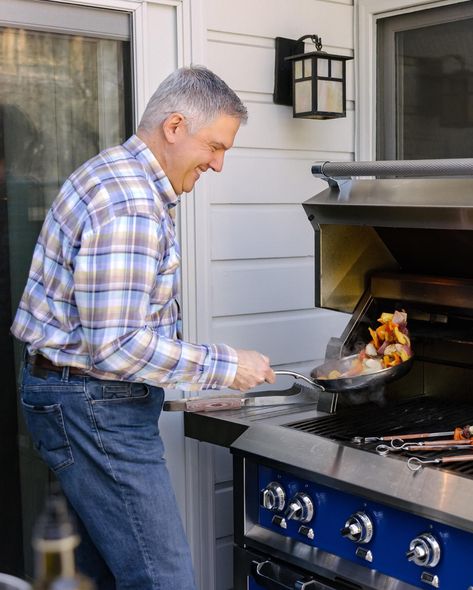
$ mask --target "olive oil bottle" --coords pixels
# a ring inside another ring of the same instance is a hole
[[[77,572],[75,562],[74,550],[80,544],[80,538],[76,531],[75,526],[64,497],[58,488],[54,488],[47,498],[45,509],[37,521],[33,534],[33,545],[35,556],[35,573],[34,590],[94,590],[95,586],[91,580]]]

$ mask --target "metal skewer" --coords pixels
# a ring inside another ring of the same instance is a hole
[[[407,463],[408,467],[411,471],[419,471],[424,465],[431,464],[441,464],[455,462],[462,462],[473,461],[473,454],[467,455],[457,455],[448,457],[444,457],[435,459],[423,459],[416,457],[410,457]]]
[[[470,450],[469,447],[473,444],[469,441],[464,441],[468,444],[462,444],[463,441],[450,441],[450,444],[443,444],[441,445],[418,442],[419,443],[405,443],[400,446],[391,446],[384,444],[378,445],[375,450],[379,454],[383,456],[393,453],[404,451],[413,451],[417,450],[422,451],[435,451],[450,450],[454,449],[459,450]]]
[[[410,440],[448,436],[452,435],[454,433],[451,431],[444,432],[429,433],[413,434],[390,435],[382,436],[362,437],[358,436],[352,438],[352,442],[358,444],[365,444],[374,442],[385,441],[389,441],[398,440],[403,442],[406,440]]]
[[[410,444],[422,447],[430,446],[443,447],[448,447],[452,445],[463,446],[468,446],[473,445],[473,439],[462,439],[458,440],[452,439],[445,439],[435,440],[424,442],[425,441],[409,442],[405,442],[401,439],[395,439],[391,441],[391,448],[396,449],[400,448],[401,449]]]
[[[351,442],[358,444],[365,444],[374,442],[399,440],[403,443],[407,440],[412,440],[453,436],[457,440],[468,440],[473,437],[473,426],[467,425],[463,427],[458,427],[451,431],[419,433],[413,433],[390,435],[381,436],[363,437],[358,436],[351,439]]]

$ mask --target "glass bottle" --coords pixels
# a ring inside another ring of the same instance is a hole
[[[94,590],[95,586],[92,581],[79,573],[76,569],[74,551],[81,539],[77,533],[65,499],[61,492],[56,487],[47,498],[45,508],[38,520],[33,533],[33,546],[35,554],[35,573],[34,590]]]

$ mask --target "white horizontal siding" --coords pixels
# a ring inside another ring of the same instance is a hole
[[[316,359],[324,358],[326,345],[331,337],[336,337],[340,336],[347,321],[347,314],[322,309],[315,309],[306,311],[270,313],[253,316],[243,316],[214,319],[212,332],[214,341],[219,342],[226,342],[238,348],[246,348],[259,350],[269,356],[273,365],[277,365],[307,362],[312,362]]]
[[[211,206],[211,233],[212,245],[211,256],[213,260],[295,257],[306,256],[312,256],[314,251],[314,236],[312,228],[301,206],[276,204],[271,206],[256,205],[252,206],[227,205],[223,206]]]
[[[285,203],[299,204],[328,187],[325,181],[314,178],[311,172],[312,164],[317,161],[326,161],[333,158],[333,154],[329,152],[250,149],[233,148],[226,156],[224,170],[221,174],[212,174],[208,180],[209,202],[216,204],[266,203],[268,204]],[[351,160],[351,152],[337,154],[339,160]]]
[[[212,307],[214,317],[221,316],[262,313],[298,309],[308,309],[314,307],[314,267],[313,258],[295,258],[282,260],[245,260],[216,262],[212,263]]]
[[[269,150],[277,149],[310,150],[329,152],[335,152],[334,159],[338,159],[336,152],[353,153],[354,149],[354,112],[347,112],[347,117],[321,121],[306,119],[293,119],[291,107],[278,105],[246,102],[250,120],[254,122],[253,126],[249,124],[241,126],[235,142],[235,146],[242,147],[256,147]]]
[[[236,2],[232,0],[207,0],[206,5],[207,29],[215,31],[243,32],[247,35],[272,38],[279,36],[297,39],[306,34],[316,33],[322,36],[323,44],[353,49],[353,7],[351,2],[335,2],[319,0],[256,0],[240,0]]]

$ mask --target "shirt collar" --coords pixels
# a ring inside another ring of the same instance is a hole
[[[124,148],[141,163],[144,169],[156,186],[159,194],[163,201],[167,205],[169,209],[173,208],[179,203],[180,199],[176,194],[170,182],[158,161],[146,144],[135,134],[123,143]]]

